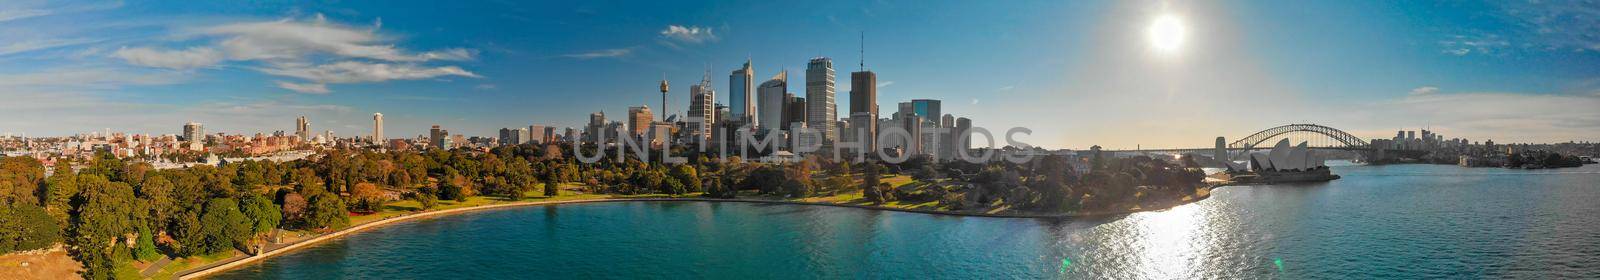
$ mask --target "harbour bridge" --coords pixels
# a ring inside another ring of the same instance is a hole
[[[1237,152],[1272,148],[1273,142],[1285,138],[1290,139],[1292,143],[1306,142],[1309,149],[1338,150],[1355,152],[1368,159],[1382,158],[1391,156],[1408,157],[1420,157],[1428,152],[1417,150],[1386,150],[1378,149],[1359,137],[1332,127],[1316,124],[1289,124],[1262,130],[1231,142],[1224,142],[1225,138],[1218,137],[1217,147],[1203,148],[1166,148],[1127,150],[1106,150],[1110,152],[1176,153],[1196,153],[1208,155],[1220,148],[1232,153]],[[1234,155],[1245,154],[1241,152]]]

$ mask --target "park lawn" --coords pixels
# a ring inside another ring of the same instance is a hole
[[[177,258],[149,278],[151,279],[176,279],[176,273],[195,267],[201,266],[232,257],[239,252],[236,250],[228,250],[223,252],[207,255],[193,256],[185,258]],[[126,266],[131,269],[133,267],[128,264],[119,264],[116,273],[118,279],[142,279],[138,270],[132,270],[130,275],[125,275],[121,267]],[[133,276],[130,278],[122,278],[126,276]]]
[[[804,202],[825,203],[851,205],[862,205],[871,204],[865,199],[863,191],[852,191],[829,196],[810,197],[799,199],[797,200]]]
[[[893,188],[897,188],[915,182],[910,176],[904,175],[894,175],[880,179],[880,183],[888,183]]]
[[[114,264],[113,277],[117,279],[143,279],[139,269],[133,265],[135,261],[131,260],[126,261],[118,261]]]

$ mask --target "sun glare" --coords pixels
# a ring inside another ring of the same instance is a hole
[[[1163,53],[1174,53],[1180,50],[1186,38],[1187,32],[1186,28],[1181,20],[1176,15],[1166,14],[1157,17],[1147,29],[1148,40],[1153,48]]]

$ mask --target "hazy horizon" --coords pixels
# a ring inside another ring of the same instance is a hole
[[[1310,122],[1341,129],[1363,138],[1389,138],[1398,130],[1430,129],[1449,137],[1502,143],[1600,141],[1600,45],[1600,8],[1584,2],[1210,2],[1132,1],[993,3],[972,2],[824,1],[816,3],[654,3],[439,3],[435,2],[287,3],[191,3],[10,1],[0,4],[0,108],[0,133],[54,136],[109,130],[174,135],[189,121],[204,123],[208,132],[249,133],[293,130],[296,116],[308,116],[315,132],[330,130],[341,137],[370,134],[372,113],[383,112],[389,138],[415,137],[436,123],[456,134],[494,136],[499,128],[544,125],[580,128],[590,112],[605,111],[609,120],[621,120],[628,106],[660,106],[657,84],[664,74],[672,85],[670,111],[682,116],[688,104],[688,88],[709,70],[719,103],[728,103],[728,73],[750,58],[759,80],[789,69],[790,91],[803,96],[806,60],[820,55],[834,59],[837,108],[849,108],[849,75],[862,62],[878,75],[880,114],[887,118],[901,101],[943,99],[943,111],[992,130],[1024,126],[1034,131],[1022,141],[1050,148],[1208,147],[1218,135],[1232,140],[1273,126]]]

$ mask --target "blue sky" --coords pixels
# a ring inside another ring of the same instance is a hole
[[[944,111],[998,131],[1018,125],[1035,131],[1021,140],[1040,146],[1080,148],[1098,144],[1114,148],[1208,146],[1216,135],[1235,139],[1278,124],[1312,122],[1337,127],[1367,138],[1390,137],[1394,130],[1430,127],[1451,137],[1502,142],[1600,141],[1600,1],[1399,2],[1312,1],[736,1],[714,2],[642,1],[351,1],[332,3],[213,1],[48,2],[22,0],[0,4],[0,133],[63,135],[106,129],[151,134],[178,133],[184,121],[202,122],[213,132],[248,133],[293,129],[295,116],[309,116],[315,129],[345,136],[368,134],[372,112],[384,112],[389,137],[418,136],[434,123],[468,135],[491,135],[499,128],[538,124],[579,127],[590,112],[603,111],[616,118],[634,105],[660,106],[655,84],[665,74],[673,85],[671,111],[682,113],[688,102],[687,89],[709,68],[721,102],[727,102],[727,74],[749,57],[760,79],[786,69],[799,81],[808,58],[824,56],[835,59],[839,108],[847,108],[848,72],[858,70],[860,34],[866,33],[866,65],[880,76],[880,106],[886,115],[899,102],[917,98],[944,99]],[[1183,40],[1174,52],[1151,48],[1150,24],[1163,14],[1180,20]]]

